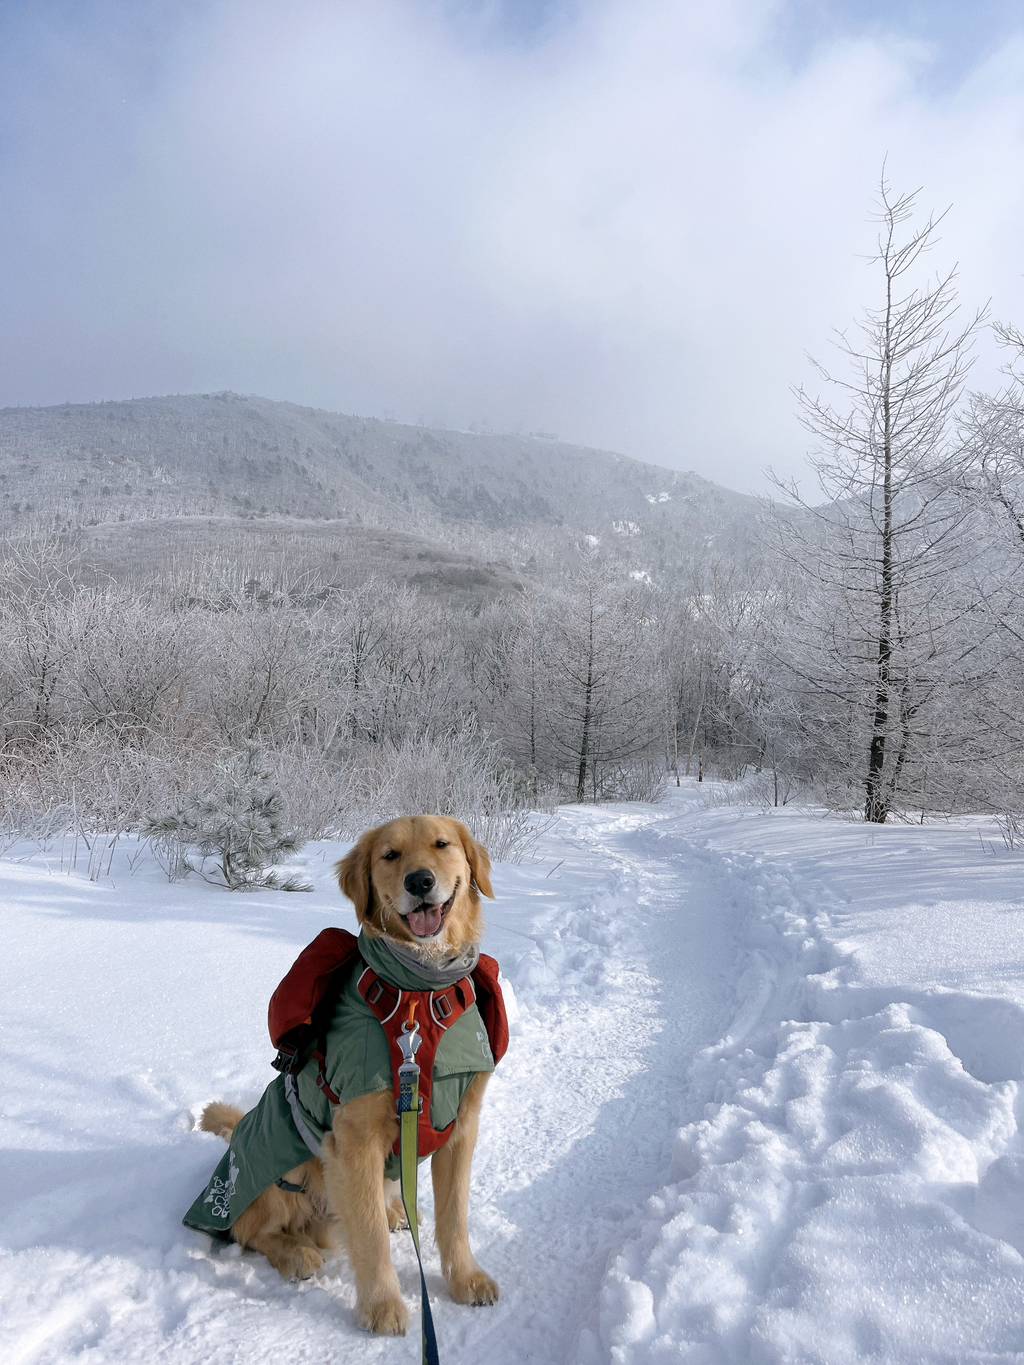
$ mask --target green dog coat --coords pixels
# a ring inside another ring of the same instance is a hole
[[[210,1180],[184,1216],[185,1226],[225,1237],[240,1216],[262,1192],[309,1159],[331,1129],[334,1107],[318,1085],[318,1063],[312,1057],[296,1076],[279,1076],[268,1086],[258,1104],[241,1119]],[[359,952],[339,994],[326,1035],[324,1078],[343,1105],[370,1093],[393,1092],[392,1051],[381,1023],[356,989],[356,982],[367,965],[392,986],[406,992],[432,989],[410,969],[386,953],[379,941],[360,935]],[[495,1064],[485,1024],[474,1003],[444,1032],[434,1060],[430,1123],[438,1131],[448,1130],[456,1120],[462,1099],[476,1074],[493,1071]],[[398,1159],[390,1153],[382,1176],[397,1179]]]

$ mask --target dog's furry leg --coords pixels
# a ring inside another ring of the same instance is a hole
[[[324,1258],[315,1240],[306,1232],[308,1201],[302,1196],[289,1195],[272,1185],[261,1194],[237,1220],[231,1230],[232,1238],[243,1247],[262,1253],[284,1278],[307,1278],[322,1267]],[[291,1176],[301,1177],[304,1167],[287,1173]]]
[[[234,1238],[242,1247],[262,1253],[284,1278],[306,1279],[323,1266],[323,1255],[311,1237],[305,1234],[294,1234],[281,1230],[279,1226],[271,1229],[266,1226],[264,1212],[253,1207],[242,1215],[232,1230]],[[252,1231],[245,1221],[251,1211],[253,1215]]]
[[[390,1254],[388,1213],[385,1202],[383,1167],[399,1130],[391,1091],[366,1095],[340,1107],[334,1118],[332,1143],[324,1143],[324,1175],[329,1206],[339,1219],[356,1280],[357,1312],[361,1324],[374,1333],[400,1335],[406,1332],[408,1316]]]
[[[331,1249],[327,1237],[305,1231],[311,1220],[311,1201],[304,1196],[290,1196],[272,1186],[261,1194],[237,1220],[231,1229],[231,1236],[241,1247],[262,1253],[284,1278],[307,1278],[321,1268],[324,1258],[321,1251]],[[218,1101],[206,1105],[198,1123],[201,1130],[213,1133],[230,1143],[235,1129],[245,1114],[240,1108]],[[311,1162],[285,1173],[295,1184],[302,1184],[307,1178],[312,1183],[318,1176],[317,1163]]]
[[[337,1224],[335,1219],[315,1219],[309,1224],[308,1234],[319,1249],[327,1254],[336,1251],[338,1244]]]
[[[453,1298],[459,1303],[475,1305],[492,1305],[499,1299],[499,1288],[495,1281],[478,1266],[470,1247],[468,1233],[468,1211],[471,1165],[479,1127],[479,1116],[488,1075],[481,1072],[471,1084],[463,1099],[453,1134],[445,1145],[432,1156],[432,1177],[435,1196],[436,1235],[441,1257],[443,1272]]]

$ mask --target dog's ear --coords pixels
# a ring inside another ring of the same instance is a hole
[[[491,860],[487,849],[475,839],[467,826],[460,821],[453,820],[452,823],[457,830],[469,866],[472,882],[483,895],[493,899],[494,893],[491,881]]]
[[[361,836],[348,854],[335,865],[340,889],[353,902],[360,924],[373,918],[373,891],[371,875],[371,859],[376,830],[371,830]]]

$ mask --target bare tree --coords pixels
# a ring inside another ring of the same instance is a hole
[[[602,566],[590,565],[580,571],[549,614],[542,649],[543,682],[539,715],[545,745],[562,771],[568,768],[575,800],[586,800],[589,777],[592,796],[597,797],[602,767],[634,759],[661,743],[661,678],[657,665],[650,590],[640,585],[624,587]]]
[[[988,740],[984,763],[965,775],[965,783],[978,802],[998,812],[1004,821],[1008,837],[1024,842],[1024,599],[1020,590],[1024,577],[1024,333],[1003,324],[994,330],[1012,357],[1004,368],[1006,383],[998,393],[974,395],[962,426],[975,459],[968,473],[967,496],[980,510],[989,541],[978,567],[979,600],[993,631],[985,655],[986,667],[982,685],[972,693],[970,711],[974,729]]]
[[[846,764],[860,775],[865,819],[883,823],[898,799],[920,738],[927,735],[928,710],[941,688],[970,678],[966,663],[976,645],[961,641],[956,628],[970,609],[953,588],[968,550],[965,532],[972,510],[957,494],[969,456],[953,419],[970,368],[972,344],[984,312],[960,320],[955,268],[925,283],[914,283],[944,214],[914,225],[917,193],[895,194],[883,174],[879,192],[877,249],[871,258],[879,279],[880,302],[867,309],[854,334],[838,333],[838,348],[847,365],[841,374],[818,365],[820,376],[839,398],[833,403],[799,388],[797,395],[803,425],[819,442],[811,458],[825,505],[806,500],[793,484],[777,483],[802,512],[777,523],[786,554],[806,577],[806,596],[796,607],[790,662],[795,684],[814,700],[821,731],[840,725]]]
[[[974,395],[964,421],[965,437],[974,457],[973,486],[983,506],[993,515],[996,532],[1009,537],[1011,551],[1018,559],[1024,552],[1024,375],[1019,367],[1024,361],[1024,334],[1009,326],[1001,325],[995,329],[998,338],[1013,356],[1003,371],[1008,382],[999,393]]]

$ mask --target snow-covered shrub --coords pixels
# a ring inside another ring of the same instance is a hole
[[[811,799],[811,793],[803,788],[791,773],[780,769],[763,769],[746,775],[737,785],[737,801],[762,808],[785,806],[794,801]]]
[[[819,804],[820,794],[784,772],[764,769],[749,772],[739,778],[731,779],[716,771],[705,784],[702,804],[710,809],[744,805],[764,810],[794,804],[804,805]]]
[[[351,788],[352,778],[348,761],[312,746],[291,743],[283,747],[265,751],[263,757],[264,766],[275,789],[281,795],[292,829],[304,840],[337,837],[350,831],[352,809],[359,804]]]
[[[23,838],[45,848],[56,837],[70,828],[71,808],[67,802],[60,800],[47,805],[37,800],[25,778],[24,765],[7,760],[0,769],[0,850],[5,851]]]
[[[487,848],[494,861],[518,863],[530,855],[541,837],[553,822],[554,816],[513,804],[488,805],[467,818],[475,837]]]
[[[1003,811],[998,818],[998,822],[1002,839],[1007,850],[1012,852],[1024,846],[1024,812],[1016,811]]]
[[[663,762],[650,759],[640,759],[627,764],[617,765],[602,775],[602,794],[604,799],[653,803],[661,800],[665,792],[666,774]]]
[[[177,832],[169,833],[151,834],[148,838],[149,847],[158,865],[164,873],[168,881],[173,883],[184,879],[192,869],[189,860],[189,848],[179,840]]]
[[[294,876],[280,877],[273,866],[300,850],[302,842],[285,826],[282,795],[274,789],[255,752],[250,749],[233,764],[215,790],[189,794],[171,811],[144,821],[143,833],[168,845],[177,842],[185,859],[193,849],[202,860],[191,868],[205,876],[203,865],[208,858],[213,858],[225,886],[232,891],[268,888],[289,891],[310,890],[309,884]]]
[[[282,795],[292,825],[304,838],[355,837],[369,826],[405,814],[430,813],[450,814],[466,822],[496,860],[519,861],[526,857],[545,827],[544,817],[535,813],[554,804],[553,796],[541,794],[536,799],[502,761],[496,742],[483,737],[472,719],[435,736],[425,732],[383,745],[365,746],[339,758],[315,749],[294,745],[267,752],[263,762],[276,790]]]
[[[363,827],[405,814],[436,813],[464,820],[497,860],[519,861],[529,853],[541,831],[531,818],[511,771],[503,765],[496,742],[481,734],[472,717],[440,734],[420,734],[368,750],[347,767],[348,833],[355,834]]]

